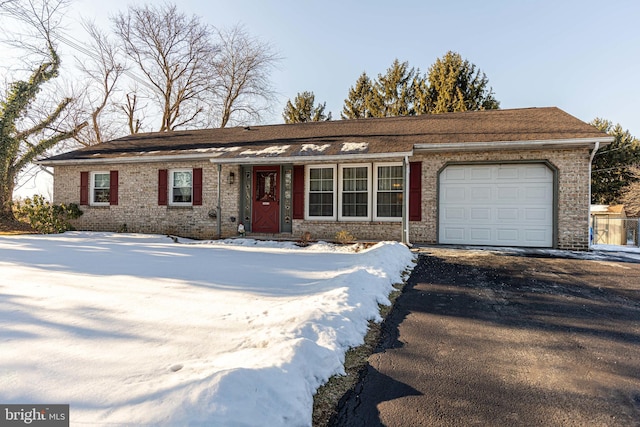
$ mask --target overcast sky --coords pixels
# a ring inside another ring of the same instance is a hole
[[[640,118],[639,114],[640,84],[638,79],[640,60],[640,2],[615,0],[601,1],[523,1],[451,1],[305,0],[184,0],[176,3],[183,12],[201,16],[203,21],[221,28],[241,22],[251,34],[273,45],[283,58],[272,77],[280,97],[273,114],[265,123],[283,123],[281,114],[287,99],[293,99],[298,92],[314,91],[317,102],[324,102],[337,120],[349,89],[364,70],[372,78],[387,70],[396,57],[425,72],[435,60],[451,50],[459,53],[485,72],[502,108],[556,106],[587,122],[597,117],[609,119],[640,137]],[[76,0],[68,18],[77,21],[81,15],[93,19],[102,26],[110,26],[109,17],[125,9],[131,0]]]

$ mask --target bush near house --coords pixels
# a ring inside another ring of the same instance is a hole
[[[79,218],[83,213],[77,204],[73,203],[66,205],[64,204],[56,205],[49,203],[42,195],[36,195],[32,198],[28,198],[22,202],[17,202],[14,207],[16,218],[20,221],[28,223],[37,232],[46,234],[59,233],[74,229],[68,220]]]

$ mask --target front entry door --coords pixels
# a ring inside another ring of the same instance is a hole
[[[280,168],[272,166],[257,166],[253,168],[254,172],[253,193],[253,210],[252,231],[259,233],[278,233],[280,220],[279,215],[279,174]]]

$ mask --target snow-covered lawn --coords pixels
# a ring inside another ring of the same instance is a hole
[[[72,232],[61,235],[39,236],[0,236],[0,403],[70,403],[72,425],[230,425],[289,426],[311,425],[312,395],[331,375],[343,372],[342,364],[347,348],[361,344],[370,318],[379,320],[378,303],[388,304],[387,296],[404,271],[413,266],[413,254],[402,244],[387,242],[357,253],[348,248],[319,243],[303,249],[290,243],[258,242],[251,240],[175,243],[167,237],[146,235]]]
[[[599,245],[592,245],[590,250],[606,254],[615,254],[624,256],[633,259],[640,260],[640,247],[631,246],[611,245],[597,244]]]

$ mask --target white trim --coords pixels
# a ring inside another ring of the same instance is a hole
[[[168,193],[169,196],[168,205],[173,206],[193,206],[193,188],[194,184],[193,179],[193,168],[177,168],[175,169],[171,169],[168,171],[169,175],[168,186],[169,186]],[[174,202],[173,199],[174,193],[173,195],[174,181],[174,173],[178,172],[187,172],[191,174],[191,193],[190,202]]]
[[[373,164],[373,171],[372,173],[373,177],[371,189],[373,196],[372,207],[372,212],[373,220],[375,221],[402,222],[402,215],[397,217],[381,217],[377,216],[377,212],[378,186],[378,167],[404,166],[402,162],[379,162]],[[404,195],[404,189],[406,186],[405,180],[404,173],[401,173],[400,177],[402,181],[403,188],[399,192]]]
[[[110,201],[104,202],[96,202],[94,198],[95,196],[94,189],[95,191],[95,175],[107,175],[109,178],[109,185],[107,188],[109,191],[109,197],[111,196],[110,191],[111,184],[110,182],[111,176],[110,171],[93,171],[89,173],[90,177],[89,188],[89,206],[110,206]]]
[[[372,217],[372,180],[371,176],[372,172],[372,163],[348,163],[346,164],[340,164],[338,168],[338,181],[339,185],[338,190],[338,221],[370,221]],[[344,216],[342,210],[344,179],[343,177],[345,168],[367,168],[367,216],[356,217],[352,216]]]
[[[575,148],[582,146],[590,148],[594,142],[605,144],[613,142],[615,138],[606,136],[608,137],[596,138],[572,139],[546,140],[529,140],[479,142],[438,143],[429,143],[415,144],[413,149],[417,152],[444,152],[467,151],[477,151],[517,149]]]
[[[329,164],[327,165],[305,165],[305,189],[304,216],[305,220],[318,221],[336,221],[337,217],[337,188],[338,185],[337,164]],[[332,216],[310,216],[309,213],[310,191],[310,169],[333,169],[333,212]]]

